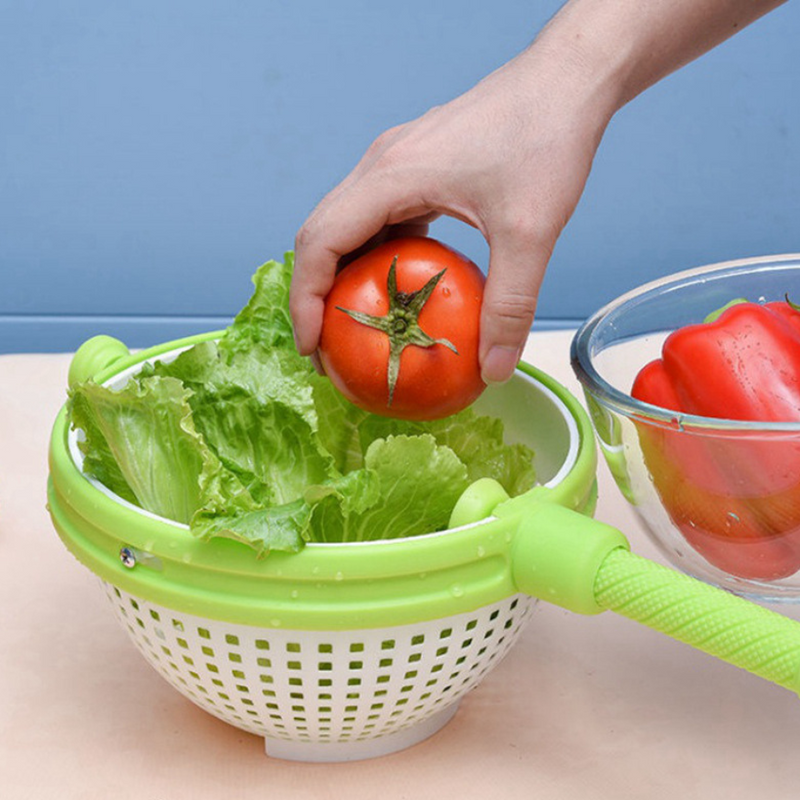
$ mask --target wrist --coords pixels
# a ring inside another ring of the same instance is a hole
[[[592,110],[605,125],[616,112],[632,98],[631,78],[634,58],[632,41],[624,35],[612,15],[606,15],[602,4],[585,6],[579,0],[565,5],[540,33],[521,58],[530,60],[532,67],[543,73],[552,72],[548,77],[564,93]]]

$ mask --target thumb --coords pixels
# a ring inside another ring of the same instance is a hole
[[[502,383],[511,377],[519,361],[534,319],[538,295],[552,248],[519,232],[490,238],[490,261],[481,314],[480,357],[482,379],[487,383]]]

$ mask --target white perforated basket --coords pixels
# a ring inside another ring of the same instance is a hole
[[[374,630],[320,631],[269,629],[220,622],[173,611],[136,598],[107,583],[105,587],[116,616],[149,663],[178,690],[209,713],[237,727],[264,737],[267,754],[280,758],[308,761],[340,761],[373,757],[408,747],[432,735],[452,718],[462,697],[498,663],[520,634],[536,600],[520,594],[469,613],[426,622]]]
[[[529,586],[527,536],[517,536],[524,513],[546,499],[548,507],[592,512],[596,498],[595,457],[590,422],[576,400],[552,379],[523,363],[511,382],[488,388],[475,406],[503,421],[506,440],[532,446],[539,486],[505,504],[506,513],[493,513],[508,497],[496,481],[475,481],[459,500],[448,529],[408,538],[341,544],[309,543],[299,554],[274,553],[258,559],[249,548],[218,536],[206,542],[190,535],[188,528],[133,506],[83,474],[81,452],[64,409],[58,417],[51,442],[51,478],[47,497],[52,520],[66,546],[102,581],[116,615],[144,657],[171,684],[202,709],[236,727],[264,738],[269,755],[301,761],[357,760],[395,752],[428,738],[451,719],[464,695],[478,684],[517,640],[539,594]],[[144,361],[169,357],[209,335],[162,345],[135,356],[120,355],[121,344],[99,336],[78,353],[72,381],[94,376],[110,385],[121,385]]]

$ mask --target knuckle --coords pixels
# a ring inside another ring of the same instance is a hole
[[[486,316],[494,321],[497,325],[516,331],[527,329],[532,325],[535,314],[537,299],[534,294],[506,294],[486,300],[484,309]]]
[[[379,150],[387,146],[394,138],[399,127],[395,126],[384,131],[377,136],[370,146],[370,150],[374,151]]]
[[[367,160],[370,174],[374,177],[401,174],[408,165],[418,162],[420,154],[418,144],[413,136],[408,132],[398,128],[388,131],[376,140],[375,147]]]
[[[397,144],[392,145],[382,149],[376,154],[371,166],[372,176],[382,175],[395,172],[401,166],[405,159],[402,146]]]
[[[295,237],[295,251],[302,251],[308,248],[317,237],[317,225],[312,215],[298,230]]]
[[[557,198],[546,192],[544,196],[528,191],[521,194],[512,192],[504,202],[493,208],[487,218],[487,224],[493,239],[515,243],[519,247],[539,251],[544,248],[552,249],[570,217]]]
[[[539,251],[543,248],[551,249],[558,237],[563,226],[555,220],[533,210],[510,214],[501,225],[501,233],[508,239],[516,242],[523,247],[532,251]]]
[[[365,155],[368,157],[374,158],[383,155],[388,149],[389,151],[397,138],[402,126],[398,125],[388,129],[379,134],[369,146]]]

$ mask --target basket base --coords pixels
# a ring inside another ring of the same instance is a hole
[[[277,759],[317,763],[357,761],[384,756],[403,750],[423,741],[436,733],[450,721],[458,710],[459,702],[456,702],[423,721],[397,732],[368,740],[348,742],[313,742],[291,741],[265,737],[265,750],[267,755]]]

